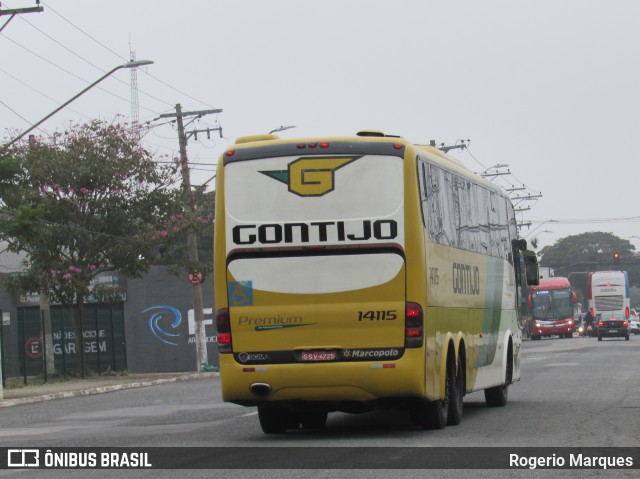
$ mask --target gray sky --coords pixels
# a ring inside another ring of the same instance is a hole
[[[449,145],[470,138],[469,150],[453,153],[472,170],[480,173],[495,164],[508,164],[511,174],[493,179],[505,188],[526,187],[519,195],[542,194],[542,198],[517,205],[532,208],[518,217],[534,224],[521,233],[546,245],[566,236],[591,231],[607,231],[629,240],[640,250],[639,165],[639,139],[640,33],[640,2],[635,0],[327,0],[316,2],[296,0],[193,0],[182,2],[159,0],[42,0],[43,12],[16,16],[0,34],[0,129],[5,139],[30,126],[114,67],[129,60],[130,45],[138,59],[152,59],[156,64],[138,70],[140,120],[155,125],[144,137],[145,144],[161,155],[176,156],[178,144],[174,126],[152,121],[161,114],[174,112],[176,102],[186,111],[223,108],[221,115],[208,115],[192,127],[223,127],[224,137],[190,139],[188,153],[194,167],[192,182],[199,185],[212,177],[219,154],[239,136],[267,132],[285,124],[297,127],[280,133],[281,137],[350,135],[362,129],[378,129],[422,144],[432,139]],[[131,117],[130,72],[121,69],[45,123],[37,133],[43,134],[94,118],[112,119],[118,114]],[[2,0],[3,9],[35,6],[35,0]],[[0,28],[9,18],[0,16]]]

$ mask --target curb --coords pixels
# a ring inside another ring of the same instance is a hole
[[[170,378],[163,378],[155,380],[128,383],[82,389],[73,391],[63,391],[36,396],[12,399],[0,400],[0,408],[13,406],[23,404],[28,404],[51,400],[68,398],[82,396],[87,396],[106,393],[123,390],[151,386],[161,384],[193,379],[213,377],[219,376],[220,372],[202,373],[201,372]]]

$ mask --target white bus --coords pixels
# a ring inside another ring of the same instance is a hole
[[[628,319],[630,312],[630,286],[627,271],[598,271],[600,272],[590,272],[588,282],[588,299],[590,311],[593,318],[598,314],[605,312],[623,312]]]

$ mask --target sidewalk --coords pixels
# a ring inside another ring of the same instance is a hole
[[[212,378],[220,374],[216,372],[207,373],[193,372],[131,374],[120,376],[98,376],[85,379],[70,379],[66,381],[54,382],[49,383],[2,390],[3,394],[0,400],[0,408],[5,407],[48,400],[105,393],[119,390],[142,387],[184,380],[204,378]]]

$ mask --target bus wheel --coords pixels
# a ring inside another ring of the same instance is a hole
[[[413,424],[421,427],[425,429],[442,429],[446,426],[448,417],[448,400],[441,400],[429,402],[421,400],[410,409],[411,417]]]
[[[452,412],[456,407],[453,403],[462,398],[460,391],[456,384],[458,375],[455,372],[455,363],[450,359],[447,364],[445,382],[445,399],[428,402],[421,401],[411,408],[411,412],[412,422],[416,425],[431,429],[442,429],[448,424],[459,424],[462,412],[461,403],[458,411]]]
[[[291,410],[285,408],[266,406],[258,406],[258,415],[260,424],[262,429],[265,434],[272,434],[283,433],[288,429],[297,429],[300,423]]]
[[[324,427],[326,423],[328,416],[328,411],[307,411],[300,414],[300,418],[301,424],[304,429],[320,429]]]
[[[512,382],[513,368],[513,364],[512,347],[510,342],[507,357],[506,371],[504,384],[490,388],[484,390],[486,404],[490,407],[503,407],[507,404],[508,398],[508,385]]]
[[[502,407],[506,405],[508,400],[508,385],[505,384],[498,386],[487,389],[484,390],[485,396],[485,400],[486,404],[490,407]]]
[[[462,370],[463,364],[462,359],[459,355],[458,360],[458,368],[453,361],[450,361],[448,369],[452,370],[446,374],[451,377],[452,381],[447,381],[449,388],[447,392],[449,406],[448,411],[448,416],[447,425],[457,425],[461,422],[463,410],[464,382],[464,378]]]

